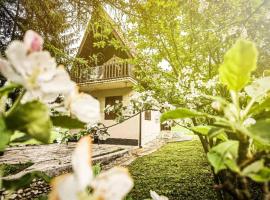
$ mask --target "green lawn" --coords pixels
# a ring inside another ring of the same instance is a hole
[[[213,175],[211,171],[199,140],[185,142],[171,143],[167,144],[157,151],[149,155],[138,158],[128,167],[136,184],[129,196],[134,200],[142,200],[150,197],[149,191],[153,190],[160,194],[167,196],[171,200],[193,200],[202,199],[207,200],[218,199],[216,192],[212,188],[213,184]]]

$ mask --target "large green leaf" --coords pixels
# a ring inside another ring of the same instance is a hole
[[[34,138],[42,142],[47,143],[49,142],[52,125],[51,121],[50,120],[49,111],[46,105],[38,101],[33,101],[25,104],[20,104],[11,114],[7,116],[6,121],[7,127],[13,131],[18,130],[24,132]]]
[[[184,108],[177,108],[177,109],[163,113],[161,116],[161,122],[163,122],[167,120],[178,119],[188,118],[199,117],[207,116],[207,114],[198,112],[193,110],[191,110]]]
[[[65,128],[72,129],[81,129],[85,127],[85,123],[82,122],[77,119],[67,116],[52,116],[51,119],[52,121],[54,126]]]
[[[0,116],[0,151],[3,151],[6,147],[8,144],[10,140],[11,134],[12,136],[12,131],[11,131],[6,128],[6,125],[4,120],[2,116]]]
[[[219,71],[220,78],[221,82],[227,86],[229,90],[239,91],[244,88],[244,87],[249,81],[251,72],[255,70],[256,69],[257,57],[257,50],[255,46],[252,42],[244,40],[238,40],[234,46],[230,49],[227,52],[224,57],[224,61],[222,65],[220,66]]]
[[[239,142],[237,141],[230,140],[219,144],[211,149],[210,150],[207,154],[208,159],[211,164],[214,168],[215,173],[217,173],[222,170],[225,169],[229,168],[234,171],[239,171],[239,170],[236,164],[236,160],[238,156],[238,152]]]
[[[262,119],[264,120],[260,120],[256,121],[256,123],[252,125],[248,128],[248,132],[249,136],[253,138],[255,140],[265,145],[270,145],[270,119]]]
[[[257,182],[265,182],[270,181],[270,168],[264,166],[264,160],[259,160],[249,165],[243,169],[242,174],[242,175],[247,176],[253,180]]]

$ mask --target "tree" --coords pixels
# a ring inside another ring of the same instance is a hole
[[[262,71],[268,66],[269,52],[269,31],[267,28],[269,25],[267,10],[270,6],[268,1],[248,1],[243,0],[233,1],[229,0],[221,2],[214,2],[210,3],[204,0],[197,1],[193,0],[185,1],[175,0],[171,1],[161,0],[157,1],[151,0],[141,2],[132,1],[128,4],[121,3],[123,9],[119,11],[123,13],[127,16],[129,26],[128,33],[131,41],[133,41],[137,50],[137,76],[140,81],[139,90],[155,90],[159,100],[167,100],[171,103],[181,105],[185,104],[193,108],[206,108],[201,100],[197,99],[198,93],[213,94],[220,93],[222,97],[228,95],[227,91],[221,86],[214,91],[211,86],[215,85],[218,66],[222,63],[224,53],[235,41],[239,37],[246,38],[255,41],[258,47],[260,54],[260,68],[257,73]]]

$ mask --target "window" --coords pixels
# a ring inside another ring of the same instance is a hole
[[[161,131],[167,131],[165,130],[170,131],[171,130],[171,126],[166,125],[168,124],[163,124],[162,122],[161,127]]]
[[[144,116],[145,120],[151,120],[151,110],[147,110],[146,112],[145,110],[145,118]]]
[[[116,103],[117,101],[121,102],[122,100],[122,96],[113,96],[109,97],[105,97],[105,107],[107,107],[109,105],[113,106],[117,104]],[[105,120],[114,120],[116,118],[116,114],[112,112],[108,113],[105,113]]]

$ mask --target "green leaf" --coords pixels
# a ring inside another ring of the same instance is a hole
[[[270,181],[270,168],[264,166],[264,160],[259,160],[249,165],[243,169],[242,174],[244,176],[246,176],[257,182],[265,182]]]
[[[253,115],[253,116],[256,115],[260,114],[263,111],[267,109],[269,110],[270,108],[270,97],[269,97],[267,98],[266,98],[261,102],[253,105],[251,108],[249,113]]]
[[[202,117],[207,116],[207,114],[198,112],[193,110],[191,110],[184,108],[177,108],[177,109],[163,113],[161,116],[161,122],[163,122],[167,120],[178,119],[188,118],[197,117]]]
[[[232,171],[236,173],[240,173],[240,169],[235,160],[231,159],[226,159],[225,163],[228,168]]]
[[[70,129],[81,129],[85,128],[85,123],[82,122],[77,119],[64,115],[66,116],[51,116],[51,120],[54,126]]]
[[[219,144],[211,149],[210,150],[207,154],[208,159],[211,164],[214,168],[215,173],[217,173],[220,171],[229,167],[231,170],[235,171],[239,171],[239,170],[236,164],[236,160],[238,155],[238,152],[239,142],[237,141],[230,140]]]
[[[24,133],[22,133],[22,135],[18,137],[15,137],[18,135],[14,134],[11,138],[11,141],[9,142],[14,143],[23,143],[27,141],[32,139],[32,137],[31,136]]]
[[[93,173],[95,177],[99,175],[101,173],[102,167],[101,169],[101,165],[102,164],[98,163],[96,164],[92,167]]]
[[[266,145],[259,142],[255,140],[254,139],[253,143],[256,150],[257,151],[269,151],[270,153],[270,145]]]
[[[220,79],[223,84],[227,86],[229,90],[239,91],[244,88],[244,87],[249,81],[251,72],[255,70],[256,69],[257,57],[258,53],[256,48],[254,44],[252,42],[244,40],[238,40],[232,48],[228,50],[224,57],[224,61],[222,65],[220,66],[219,71]]]
[[[51,178],[44,173],[43,172],[36,171],[28,173],[17,179],[7,179],[3,178],[2,181],[2,185],[5,189],[14,191],[15,190],[29,186],[33,180],[34,179],[40,178],[47,182],[48,183],[50,182]]]
[[[195,133],[198,133],[202,135],[206,135],[204,136],[208,135],[209,131],[214,127],[208,126],[195,126],[191,128]]]
[[[209,131],[208,136],[209,134],[209,138],[216,138],[222,141],[227,141],[228,139],[228,137],[223,128],[219,129],[221,128],[213,128]]]
[[[8,130],[6,127],[6,126],[3,116],[0,116],[0,151],[3,151],[6,147],[9,144],[12,133],[12,131]]]
[[[10,83],[6,85],[1,87],[0,90],[0,96],[1,96],[12,91],[17,88],[21,88],[21,86],[17,84],[13,83]]]
[[[21,104],[17,106],[11,114],[7,116],[6,121],[7,127],[10,129],[14,131],[16,130],[24,132],[34,138],[44,143],[48,143],[49,142],[52,125],[51,121],[50,120],[49,111],[46,105],[38,101],[33,101],[25,104]]]
[[[270,169],[269,167],[265,167],[263,168],[256,173],[250,173],[248,176],[248,177],[257,182],[269,182],[270,180]]]
[[[256,121],[256,123],[252,125],[248,128],[248,132],[247,134],[255,140],[265,145],[270,145],[270,131],[269,133],[270,127],[270,119],[263,119],[265,120],[260,120]]]
[[[210,138],[216,138],[221,140],[222,141],[227,141],[228,139],[228,138],[223,128],[218,128],[211,126],[195,126],[191,128],[195,133],[200,134],[206,136],[208,136]]]
[[[248,176],[250,174],[259,172],[264,166],[264,160],[261,160],[254,162],[243,169],[242,173],[244,176]]]

